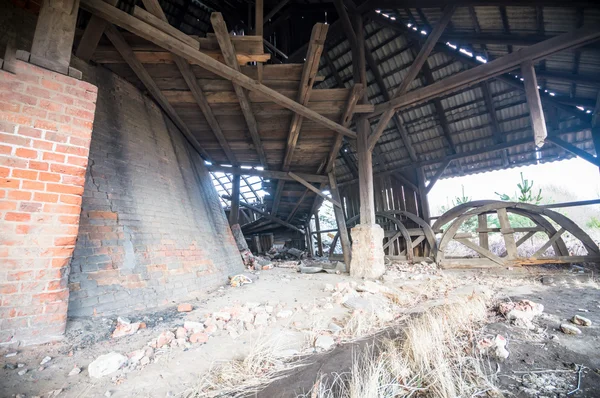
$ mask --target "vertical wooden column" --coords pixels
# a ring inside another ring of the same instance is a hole
[[[316,236],[317,244],[318,254],[321,258],[323,255],[323,247],[321,234],[320,230],[320,223],[319,218],[318,209],[314,212],[315,220]]]
[[[30,61],[35,64],[54,71],[64,74],[68,74],[71,55],[79,6],[79,0],[44,0],[40,11],[32,44]]]
[[[343,209],[337,206],[333,206],[334,211],[337,225],[338,227],[343,254],[345,264],[350,272],[351,248],[350,241],[347,229],[345,217]],[[335,177],[334,172],[329,172],[330,189],[331,195],[333,199],[343,204],[341,200]]]
[[[522,73],[524,81],[525,92],[528,106],[530,113],[530,117],[534,134],[535,143],[537,147],[542,147],[547,136],[547,131],[545,119],[539,92],[535,71],[531,61],[526,61],[521,66]]]
[[[356,122],[357,130],[357,146],[359,181],[360,215],[360,224],[376,224],[375,215],[374,190],[373,177],[372,154],[368,147],[368,138],[370,130],[367,118],[361,118]]]
[[[510,224],[506,208],[501,208],[497,210],[497,213],[500,225],[500,229],[505,243],[507,254],[507,259],[511,260],[518,257],[517,252],[517,248],[516,243],[514,237],[514,230]]]
[[[592,128],[591,132],[594,145],[596,153],[596,157],[600,157],[600,94],[599,92],[596,102],[595,110],[594,110],[592,118]]]
[[[264,9],[264,0],[256,0],[255,9],[255,35],[258,36],[263,37],[264,27],[263,15]],[[258,81],[262,83],[263,71],[263,64],[259,62],[257,63]]]
[[[419,167],[417,170],[417,175],[419,194],[419,206],[421,210],[421,215],[423,219],[429,223],[430,221],[430,209],[427,194],[427,190],[425,184],[425,173],[423,168]]]
[[[309,220],[305,225],[305,230],[306,242],[310,257],[314,257],[314,252],[313,243],[312,232],[310,226],[310,218]]]
[[[229,225],[239,224],[239,214],[240,192],[240,175],[233,175],[232,185],[231,208],[229,218]]]

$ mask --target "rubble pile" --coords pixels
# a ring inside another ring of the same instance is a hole
[[[514,302],[504,302],[499,304],[498,308],[498,312],[505,317],[514,325],[523,328],[531,330],[536,328],[532,321],[536,317],[542,314],[544,310],[544,305],[528,300],[521,300]]]
[[[430,262],[424,261],[412,263],[405,262],[393,260],[389,260],[389,262],[387,265],[388,272],[390,271],[400,273],[400,279],[409,279],[417,275],[437,275],[439,271],[437,264],[434,262]]]

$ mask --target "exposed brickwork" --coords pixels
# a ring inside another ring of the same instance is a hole
[[[26,344],[52,340],[64,333],[69,292],[67,286],[68,268],[78,231],[78,226],[97,92],[94,85],[18,61],[16,75],[0,70],[0,343],[18,340]]]
[[[103,315],[149,309],[174,302],[188,296],[206,291],[226,282],[228,274],[243,270],[242,263],[216,192],[202,161],[168,119],[164,119],[158,107],[130,84],[104,70],[83,72],[99,87],[99,92],[77,243],[71,264],[69,316]]]

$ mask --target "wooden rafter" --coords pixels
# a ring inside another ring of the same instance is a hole
[[[577,47],[595,40],[600,39],[600,29],[595,28],[583,28],[561,35],[540,43],[519,50],[498,59],[477,66],[469,70],[454,75],[428,86],[412,91],[401,97],[395,98],[390,101],[376,106],[376,111],[369,116],[374,117],[394,109],[399,109],[428,101],[443,94],[453,92],[503,74],[518,67],[525,61],[533,61],[542,59],[550,56],[565,49]]]
[[[590,153],[568,142],[567,142],[556,136],[548,136],[545,141],[549,141],[568,152],[585,160],[596,166],[600,167],[600,159],[594,156]]]
[[[298,182],[322,198],[329,201],[336,206],[341,208],[341,203],[338,201],[329,197],[322,192],[322,191],[306,181],[292,172],[287,173],[296,181]]]
[[[535,73],[532,61],[524,61],[521,66],[521,70],[523,75],[528,108],[530,116],[531,124],[534,134],[534,141],[537,147],[542,147],[547,136],[547,129],[543,110]]]
[[[305,231],[281,219],[271,215],[264,211],[263,211],[256,207],[244,202],[240,201],[239,205],[247,208],[261,215],[266,219],[296,231],[304,235]],[[224,195],[223,198],[229,200],[232,198],[228,195]]]
[[[98,45],[107,25],[107,21],[93,14],[85,29],[82,37],[78,45],[75,55],[86,62],[89,62]],[[118,0],[105,0],[108,4],[115,6]]]
[[[162,93],[152,78],[143,66],[137,59],[129,46],[118,30],[113,25],[106,25],[104,32],[112,43],[134,72],[139,79],[165,112],[171,119],[174,123],[181,131],[191,144],[206,160],[211,160],[210,155],[204,150],[183,121],[176,112]]]
[[[503,141],[500,125],[497,117],[496,112],[488,81],[483,81],[480,86],[483,94],[485,106],[490,118],[492,126],[492,131],[496,144],[501,144]],[[507,150],[501,152],[503,163],[505,167],[509,165]]]
[[[440,166],[433,177],[431,179],[425,189],[425,193],[428,194],[434,186],[436,182],[440,179],[443,174],[452,161],[453,160],[446,160],[440,164]]]
[[[183,77],[191,93],[208,123],[212,131],[231,164],[236,167],[239,164],[225,137],[215,116],[189,64],[184,58],[174,55],[174,61]],[[148,11],[143,11],[146,13],[167,25],[179,33],[176,37],[187,36],[169,25],[165,14],[157,0],[142,0],[144,5]],[[136,6],[134,10],[134,16],[137,9],[137,15],[144,15],[147,21],[152,19],[147,16]],[[159,25],[156,21],[154,26]]]
[[[404,78],[400,86],[393,95],[391,100],[385,103],[392,103],[399,98],[404,98],[409,86],[420,71],[447,25],[451,18],[456,6],[450,5],[445,7],[443,14],[438,23],[427,38]],[[385,128],[396,112],[396,108],[390,107],[384,111],[375,129],[369,137],[368,144],[371,151],[382,134]],[[377,108],[382,106],[375,106]]]
[[[205,69],[237,84],[249,90],[260,93],[279,105],[291,110],[327,128],[351,137],[356,137],[356,133],[334,122],[326,117],[299,104],[295,101],[262,84],[238,71],[213,59],[200,51],[194,49],[154,27],[116,8],[105,3],[101,0],[81,0],[81,7],[106,20],[176,54],[185,58],[192,63],[201,66]]]
[[[209,171],[235,175],[245,175],[256,176],[269,179],[275,179],[292,181],[293,180],[286,171],[268,170],[262,170],[233,167],[227,167],[215,165],[207,165],[206,167]],[[328,179],[327,176],[321,175],[297,172],[296,174],[307,181],[315,183],[327,183]]]
[[[233,87],[238,98],[243,115],[246,121],[247,127],[258,155],[261,165],[266,168],[268,167],[265,151],[258,130],[258,124],[254,115],[246,90],[234,82]],[[211,16],[211,21],[217,39],[227,65],[236,71],[241,73],[237,60],[236,53],[231,41],[226,25],[220,13],[213,13]]]

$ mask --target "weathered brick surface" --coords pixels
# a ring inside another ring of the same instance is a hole
[[[82,206],[78,239],[71,263],[69,316],[103,315],[155,308],[213,288],[226,282],[229,274],[242,271],[243,266],[217,195],[203,162],[169,120],[165,119],[157,106],[130,84],[102,69],[84,72],[99,88],[98,99]],[[64,217],[73,217],[72,222],[78,217],[65,212]],[[90,115],[77,113],[81,117]]]
[[[64,332],[69,292],[67,286],[68,264],[74,248],[78,230],[78,223],[90,142],[97,90],[93,85],[18,61],[16,75],[0,70],[0,344],[15,341],[34,343],[56,339]],[[77,90],[77,95],[70,94],[70,90]]]

